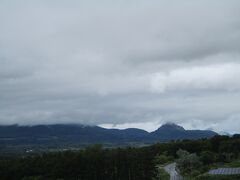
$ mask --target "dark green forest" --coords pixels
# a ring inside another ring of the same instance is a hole
[[[202,166],[199,171],[204,171],[214,163],[227,163],[239,158],[240,144],[240,135],[235,135],[231,137],[218,135],[210,139],[192,140],[173,141],[166,143],[160,143],[145,147],[109,148],[110,149],[104,148],[100,145],[94,145],[82,150],[76,151],[48,152],[29,155],[1,156],[0,161],[0,180],[31,180],[29,179],[41,180],[61,179],[68,180],[147,180],[151,180],[157,177],[156,164],[156,157],[163,155],[172,160],[174,160],[178,158],[177,152],[181,149],[190,153],[195,153],[200,159]]]

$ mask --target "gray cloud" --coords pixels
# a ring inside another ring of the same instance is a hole
[[[103,1],[61,1],[27,1],[23,3],[16,1],[0,1],[0,124],[7,124],[17,123],[21,124],[64,123],[104,124],[108,126],[124,127],[136,125],[142,127],[146,122],[146,130],[170,120],[190,128],[214,128],[219,131],[226,130],[236,132],[240,130],[237,125],[240,112],[239,105],[240,96],[239,91],[240,85],[236,78],[240,75],[240,4],[239,0],[223,1],[219,0],[194,2],[190,1],[123,1],[119,2]],[[226,121],[231,123],[226,127]]]

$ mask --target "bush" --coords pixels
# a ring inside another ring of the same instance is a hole
[[[196,154],[190,154],[186,151],[182,150],[180,150],[176,153],[181,157],[177,160],[177,168],[180,170],[181,174],[185,175],[186,174],[190,176],[196,176],[200,174],[200,172],[199,172],[202,166],[202,164],[199,158]]]
[[[160,168],[158,168],[157,171],[157,177],[156,177],[151,180],[170,180],[170,176],[164,169]]]
[[[31,177],[25,177],[21,179],[23,180],[44,180],[46,179],[40,176],[29,176]]]
[[[180,158],[185,157],[190,154],[189,152],[181,149],[179,149],[176,154],[178,154],[176,155]]]
[[[203,151],[200,155],[200,159],[204,165],[208,165],[211,164],[216,161],[216,157],[214,153],[209,151]]]
[[[168,162],[169,162],[169,158],[165,155],[157,155],[154,160],[154,163],[157,165],[162,165]]]

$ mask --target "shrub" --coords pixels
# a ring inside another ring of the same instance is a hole
[[[200,159],[204,165],[208,165],[211,164],[216,161],[216,157],[214,153],[209,151],[203,151],[200,155]]]

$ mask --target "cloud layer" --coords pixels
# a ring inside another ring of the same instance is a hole
[[[240,63],[232,63],[230,64],[224,64],[210,65],[191,67],[189,68],[175,69],[169,72],[164,73],[162,72],[156,73],[153,75],[151,84],[154,92],[176,91],[187,91],[191,90],[200,91],[206,90],[211,91],[209,90],[215,91],[219,90],[226,91],[240,91],[240,82],[236,81],[236,77],[240,77]]]
[[[150,2],[133,0],[116,2],[110,1],[77,1],[73,0],[69,1],[29,1],[24,2],[2,0],[0,6],[0,124],[80,123],[89,124],[107,124],[111,126],[124,127],[141,126],[145,123],[145,129],[150,129],[165,122],[172,121],[190,128],[214,128],[219,131],[240,132],[238,127],[240,110],[240,84],[238,80],[240,76],[240,4],[239,0],[224,1],[218,0],[193,2],[189,0],[179,1],[155,0]]]

